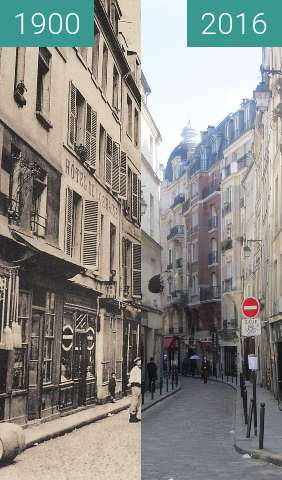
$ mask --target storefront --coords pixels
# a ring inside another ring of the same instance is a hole
[[[128,306],[124,308],[123,317],[123,353],[122,376],[122,390],[125,395],[128,390],[128,381],[130,372],[134,365],[134,359],[141,354],[141,315],[137,309]]]

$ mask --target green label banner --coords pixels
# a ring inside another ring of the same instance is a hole
[[[282,0],[240,0],[187,0],[188,5],[187,10],[188,21],[187,38],[187,43],[188,47],[277,47],[282,46],[282,30],[281,26],[282,16]]]
[[[3,3],[0,18],[0,47],[7,47],[19,46],[26,47],[51,46],[63,46],[67,47],[80,46],[93,46],[94,40],[94,0],[11,0]]]

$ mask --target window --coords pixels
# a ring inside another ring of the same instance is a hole
[[[19,106],[23,107],[26,103],[24,96],[26,89],[25,84],[24,86],[25,70],[25,60],[26,48],[21,47],[17,47],[16,50],[15,76],[14,93],[14,97]]]
[[[193,198],[198,195],[198,184],[195,182],[193,182],[192,185],[192,189],[191,194],[192,192],[192,198]]]
[[[46,115],[48,115],[50,110],[50,74],[51,54],[47,48],[39,48],[38,64],[37,83],[36,111]]]
[[[119,75],[117,70],[115,66],[114,65],[113,74],[113,97],[112,104],[113,108],[117,111],[119,111]]]
[[[155,226],[155,211],[154,198],[152,194],[150,194],[150,234],[153,238]]]
[[[133,244],[132,247],[132,296],[135,297],[141,297],[141,245],[139,244]]]
[[[194,273],[192,276],[192,295],[198,295],[198,273]]]
[[[92,49],[92,72],[95,79],[98,79],[99,58],[100,42],[100,32],[97,27],[96,22],[94,25],[94,45]]]
[[[107,88],[107,84],[108,66],[108,49],[104,43],[103,49],[103,53],[102,72],[102,89],[104,93],[105,94],[106,94]]]
[[[173,263],[172,258],[172,251],[173,250],[169,249],[168,254],[168,264],[171,265],[172,265],[172,261]]]
[[[82,211],[82,198],[75,192],[69,188],[67,188],[66,193],[66,207],[65,230],[65,252],[72,257],[80,260],[81,235]]]
[[[124,296],[126,296],[130,293],[131,283],[131,276],[130,276],[132,257],[132,243],[128,240],[124,238],[123,237],[122,244],[122,258],[123,280],[123,290]]]
[[[19,292],[19,298],[18,321],[21,330],[20,334],[21,340],[22,345],[15,348],[14,353],[15,355],[13,371],[13,384],[12,386],[13,390],[21,390],[26,388],[27,360],[28,333],[30,313],[30,294],[26,292]]]
[[[116,271],[116,227],[111,222],[110,225],[110,273],[113,274],[113,271]]]
[[[91,270],[94,269],[98,269],[99,265],[99,205],[97,201],[84,200],[83,238],[82,257],[82,261],[83,265]]]
[[[128,95],[127,97],[127,133],[130,138],[132,138],[132,110],[133,106],[132,105],[132,101],[130,97]]]
[[[134,128],[134,138],[135,146],[138,146],[139,144],[139,114],[136,108],[135,111]]]
[[[192,263],[194,263],[198,261],[198,243],[199,242],[195,241],[193,243],[192,241],[191,248],[191,257]]]
[[[55,317],[55,294],[47,291],[45,320],[44,339],[43,362],[43,383],[50,383],[52,380],[53,356],[54,350],[54,339]]]
[[[46,172],[40,169],[39,173],[33,177],[33,183],[32,199],[31,222],[31,229],[37,236],[41,237],[45,237],[46,233],[47,221],[47,177]]]
[[[102,179],[104,177],[105,163],[105,154],[106,138],[106,134],[105,130],[102,125],[100,125],[99,144],[99,174]]]
[[[192,213],[192,228],[196,228],[198,225],[198,210],[194,211]]]
[[[96,170],[96,153],[97,123],[97,114],[88,103],[86,103],[85,99],[76,87],[70,81],[69,106],[69,119],[68,138],[68,142],[76,152],[80,159],[83,163],[87,162],[87,164],[92,170]]]

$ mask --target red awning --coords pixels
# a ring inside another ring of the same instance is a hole
[[[205,341],[201,341],[200,344],[201,347],[204,348],[209,348],[213,346],[212,342]]]
[[[175,338],[173,337],[165,337],[163,347],[165,351],[170,351],[174,349],[175,345]]]

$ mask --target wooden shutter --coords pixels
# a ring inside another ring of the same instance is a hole
[[[107,134],[106,137],[106,144],[105,163],[105,183],[110,187],[112,187],[112,169],[113,149],[113,142],[111,137]]]
[[[87,151],[87,161],[94,169],[96,166],[96,149],[97,127],[97,113],[93,110],[89,104],[87,104],[86,117],[86,125],[85,140],[85,144]]]
[[[65,250],[66,254],[72,256],[73,248],[73,192],[74,191],[67,187],[66,192],[66,201],[65,222],[65,235],[64,242]]]
[[[99,209],[98,202],[94,201],[85,200],[84,205],[84,220],[83,243],[83,265],[92,269],[98,269],[99,251]]]
[[[120,147],[118,143],[114,141],[113,146],[113,152],[112,173],[112,188],[113,192],[119,193],[120,189]]]
[[[119,194],[120,198],[121,198],[125,200],[127,199],[127,156],[125,152],[121,152],[120,163],[120,190]]]
[[[68,142],[73,148],[76,142],[77,114],[77,90],[75,86],[74,86],[72,82],[70,82],[69,101],[69,112],[68,133]]]
[[[136,220],[138,219],[138,177],[136,173],[133,173],[132,176],[132,218]]]
[[[138,178],[138,223],[141,224],[141,180],[142,179]]]
[[[141,295],[141,245],[139,244],[133,244],[132,249],[132,296],[140,297]]]

